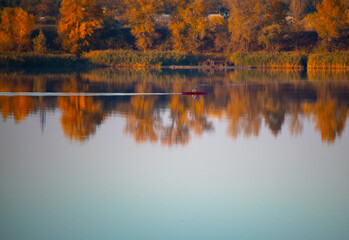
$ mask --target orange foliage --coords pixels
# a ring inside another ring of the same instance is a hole
[[[329,41],[333,38],[338,38],[340,35],[340,30],[347,28],[349,25],[349,13],[345,4],[343,0],[323,0],[322,3],[316,6],[317,12],[307,17],[321,38],[325,39]]]
[[[209,28],[209,23],[208,14],[209,8],[207,4],[204,0],[194,0],[192,1],[178,1],[178,5],[173,14],[172,19],[170,25],[170,29],[172,34],[173,48],[180,51],[193,51],[198,50],[200,46],[202,41],[206,35]]]
[[[64,49],[76,54],[79,54],[88,47],[90,47],[91,43],[93,40],[93,35],[97,29],[101,27],[102,21],[102,8],[98,5],[96,0],[63,0],[61,4],[60,12],[62,16],[59,22],[59,26],[58,31],[60,34],[63,42],[62,43]]]
[[[142,50],[148,49],[152,46],[153,42],[158,36],[155,31],[155,20],[156,14],[160,13],[160,11],[163,6],[163,2],[159,0],[134,0],[130,1],[126,1],[127,9],[126,13],[129,21],[132,28],[131,33],[135,36],[136,40],[136,44],[139,49]]]
[[[264,10],[264,6],[260,2],[259,0],[255,0],[241,1],[235,0],[231,2],[231,7],[229,21],[229,30],[231,34],[231,41],[234,46],[235,44],[235,49],[239,49],[241,51],[249,51],[251,48],[253,43],[257,42],[257,37],[258,31],[261,25],[262,21],[261,17]]]
[[[0,35],[0,52],[11,51],[25,51],[29,50],[31,46],[30,35],[34,27],[34,17],[28,14],[27,12],[20,8],[6,8],[1,12]]]

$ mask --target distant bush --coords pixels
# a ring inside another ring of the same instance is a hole
[[[256,52],[254,53],[235,53],[231,55],[229,60],[236,66],[248,66],[260,68],[284,68],[301,69],[306,66],[306,56],[300,53],[294,52],[271,53],[261,52]]]
[[[107,66],[158,66],[183,65],[197,65],[211,57],[213,55],[201,54],[189,54],[181,52],[167,51],[148,51],[142,52],[130,50],[118,50],[114,51],[108,50],[103,51],[93,51],[83,54],[83,58],[96,65]]]
[[[330,53],[320,53],[310,54],[308,58],[308,69],[320,69],[318,68],[327,69],[349,69],[349,52],[334,52]]]

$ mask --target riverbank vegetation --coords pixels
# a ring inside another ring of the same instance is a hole
[[[253,68],[276,69],[293,69],[298,70],[307,69],[349,69],[349,52],[345,51],[329,53],[313,53],[309,54],[298,52],[283,52],[277,53],[259,52],[249,53],[239,52],[227,55],[208,53],[191,53],[172,51],[166,51],[150,50],[146,51],[124,50],[97,50],[84,53],[79,57],[73,54],[27,53],[10,53],[0,54],[0,68],[31,67],[56,67],[60,68],[93,67],[113,67],[136,68],[155,68],[177,66],[182,66],[195,67],[200,66],[203,68],[226,68],[240,67]]]
[[[246,66],[269,68],[300,68],[309,67],[348,68],[349,32],[349,4],[343,0],[247,0],[243,1],[233,0],[119,0],[115,1],[105,0],[1,0],[0,5],[0,47],[2,67],[13,65],[26,66],[43,64],[45,66],[68,57],[67,53],[75,54],[79,59],[69,56],[68,63],[88,61],[96,65],[115,66],[129,66],[200,65],[205,62],[215,64],[216,61],[225,65]]]
[[[121,66],[128,67],[132,66],[139,67],[149,67],[153,66],[158,67],[162,66],[179,65],[197,65],[205,60],[216,57],[212,54],[203,54],[197,53],[197,54],[181,52],[171,51],[145,51],[123,50],[106,50],[104,51],[91,51],[87,53],[83,54],[83,59],[84,58],[91,63],[98,66],[106,66],[110,67]]]
[[[236,53],[231,55],[230,60],[234,65],[241,66],[250,66],[260,68],[279,68],[298,69],[302,69],[306,67],[307,61],[307,55],[296,52],[292,52],[284,53],[286,52],[278,53],[257,52],[259,53]]]

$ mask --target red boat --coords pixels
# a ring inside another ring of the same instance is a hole
[[[192,91],[190,92],[182,92],[182,95],[204,95],[208,94],[208,92],[202,91]]]

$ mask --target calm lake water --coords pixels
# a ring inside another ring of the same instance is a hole
[[[224,72],[178,71],[114,71],[104,69],[80,73],[53,73],[13,72],[0,74],[0,144],[0,239],[246,239],[348,240],[349,234],[349,72],[310,72],[239,70]],[[87,96],[83,93],[180,93],[194,88],[209,92],[204,96],[195,97],[180,95]],[[10,92],[32,92],[33,96],[11,96]],[[44,96],[48,93],[72,93],[72,96]]]

